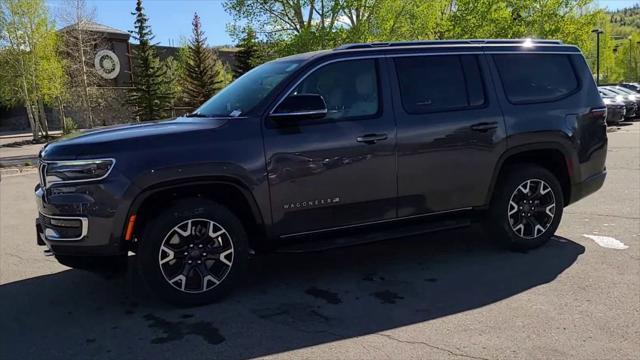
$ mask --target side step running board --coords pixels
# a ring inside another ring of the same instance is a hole
[[[343,234],[333,237],[329,234],[325,234],[321,237],[317,236],[311,239],[310,238],[300,239],[301,242],[280,248],[277,252],[284,253],[297,253],[321,251],[336,248],[356,245],[389,239],[412,236],[432,232],[470,226],[472,223],[471,219],[464,219],[454,219],[431,222],[416,223],[399,227],[386,228],[380,227],[364,230],[364,232],[352,232],[349,234]]]

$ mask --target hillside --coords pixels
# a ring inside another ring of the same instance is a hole
[[[627,35],[631,32],[640,30],[640,4],[636,4],[631,7],[608,12],[611,22],[614,26],[615,32],[619,35]]]

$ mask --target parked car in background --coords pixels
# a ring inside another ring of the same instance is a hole
[[[607,110],[606,123],[609,125],[614,125],[618,124],[623,121],[626,113],[626,107],[624,103],[618,100],[614,97],[608,96],[601,96],[606,106]]]
[[[640,93],[637,91],[631,90],[633,89],[626,88],[620,85],[616,85],[612,86],[606,86],[615,90],[621,91],[627,94],[632,95],[640,95]]]
[[[625,120],[631,119],[635,117],[638,109],[638,105],[634,96],[633,100],[629,98],[629,96],[625,94],[621,94],[605,86],[601,86],[597,88],[599,92],[602,97],[612,97],[619,101],[624,103],[626,111],[625,114]]]
[[[634,91],[615,85],[611,86],[605,86],[605,88],[619,95],[623,96],[629,100],[635,101],[636,105],[638,106],[638,110],[637,110],[635,115],[636,117],[640,116],[640,94]]]
[[[638,106],[638,110],[636,114],[636,118],[640,116],[640,93],[637,92],[633,90],[619,86],[616,86],[612,87],[612,91],[613,90],[623,94],[627,94],[630,98],[635,98],[636,103]]]
[[[640,84],[638,83],[622,83],[618,86],[622,87],[638,92],[640,92]]]

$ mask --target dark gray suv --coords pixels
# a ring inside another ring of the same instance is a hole
[[[228,292],[244,271],[250,254],[277,249],[316,249],[470,225],[470,219],[479,214],[494,237],[510,248],[527,249],[543,245],[557,229],[564,207],[601,188],[606,174],[606,109],[580,49],[557,41],[515,40],[476,40],[354,44],[331,50],[296,55],[263,64],[232,83],[190,115],[171,120],[100,129],[49,144],[40,153],[40,182],[36,187],[38,244],[47,246],[62,264],[85,269],[100,263],[120,263],[132,251],[142,276],[164,300],[181,304],[205,304]]]

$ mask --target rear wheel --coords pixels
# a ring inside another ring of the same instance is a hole
[[[200,199],[190,199],[179,203],[166,210],[146,225],[142,237],[138,253],[140,272],[152,289],[164,300],[179,305],[196,305],[210,303],[226,295],[239,280],[245,268],[248,254],[246,234],[239,219],[228,209],[216,203]]]
[[[561,185],[555,176],[547,169],[534,165],[521,165],[509,168],[507,173],[497,185],[492,201],[487,225],[491,232],[500,243],[512,249],[521,250],[536,248],[547,242],[557,229],[561,219],[563,210],[563,195]]]

